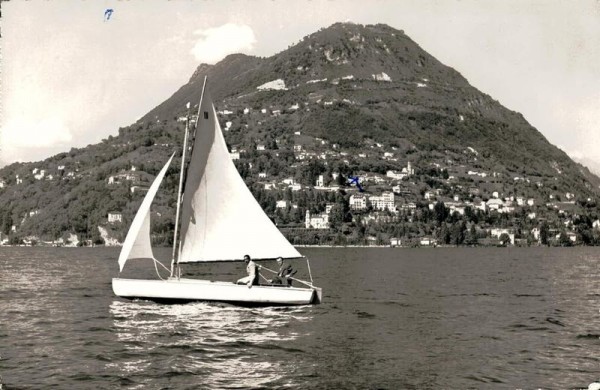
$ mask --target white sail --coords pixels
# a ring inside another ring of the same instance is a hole
[[[125,240],[118,260],[121,272],[127,260],[135,258],[148,258],[153,259],[154,257],[151,245],[150,234],[150,207],[167,170],[174,156],[174,152],[173,154],[161,170],[153,182],[146,195],[132,223]]]
[[[229,261],[240,260],[248,253],[253,259],[294,258],[302,256],[286,239],[267,216],[244,183],[231,159],[227,149],[210,95],[205,92],[199,114],[193,150],[188,169],[182,207],[181,250],[179,262]]]

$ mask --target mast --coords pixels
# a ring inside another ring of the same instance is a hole
[[[178,240],[178,232],[180,211],[182,200],[182,195],[184,175],[185,159],[188,146],[189,126],[189,102],[188,105],[188,113],[186,123],[185,133],[183,147],[181,162],[179,186],[178,191],[176,214],[176,219],[175,224],[172,255],[170,277],[174,277],[175,266],[179,269],[178,261],[178,257],[176,257]],[[200,118],[200,111],[207,80],[207,76],[205,76],[202,90],[194,129],[194,134],[197,129]],[[177,272],[177,277],[179,277],[179,272]]]
[[[180,175],[177,200],[176,217],[174,233],[173,246],[172,257],[171,264],[170,277],[173,277],[174,273],[174,267],[176,259],[177,236],[178,234],[178,225],[180,210],[181,198],[183,182],[184,169],[185,161],[185,157],[187,148],[189,129],[189,102],[188,105],[188,116],[187,114],[185,133],[181,160]]]

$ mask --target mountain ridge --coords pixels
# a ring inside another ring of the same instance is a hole
[[[175,102],[179,108],[189,101],[199,100],[200,90],[193,85],[205,76],[221,81],[215,86],[211,83],[211,91],[216,100],[222,99],[231,103],[242,94],[258,94],[255,88],[272,80],[275,75],[284,81],[287,89],[302,89],[307,82],[325,79],[331,81],[349,75],[364,82],[380,72],[385,74],[396,84],[403,84],[422,89],[415,95],[417,106],[407,99],[398,109],[406,112],[419,111],[419,100],[427,99],[430,105],[426,109],[436,108],[438,113],[446,115],[449,110],[458,117],[467,114],[482,116],[486,119],[505,122],[509,121],[520,126],[531,127],[521,114],[502,107],[496,100],[472,87],[461,74],[442,64],[423,50],[402,32],[385,25],[364,26],[353,24],[336,23],[327,29],[309,35],[290,48],[265,59],[239,54],[229,56],[214,66],[200,65],[187,85],[178,90],[173,96],[144,116],[144,120],[163,119],[172,111]],[[386,34],[400,40],[400,46],[389,45],[379,36],[369,36],[371,43],[369,55],[385,55],[385,65],[375,69],[366,69],[365,61],[353,62],[358,56],[357,51],[364,50],[365,31],[373,29],[375,34]],[[445,98],[443,102],[429,96],[422,91],[435,87],[434,93]],[[556,149],[544,150],[553,154],[556,158],[564,160],[567,156]],[[457,101],[450,96],[458,89],[463,92],[463,101]],[[551,145],[541,134],[534,129],[546,145]],[[351,34],[348,40],[341,39],[345,35]],[[402,66],[412,62],[418,66]],[[354,39],[355,46],[347,45]],[[518,137],[520,133],[513,133],[512,137]],[[395,60],[390,67],[390,58]],[[407,90],[405,94],[416,93]],[[344,79],[341,84],[349,84]],[[298,72],[298,66],[304,68]],[[437,107],[430,104],[435,102]]]

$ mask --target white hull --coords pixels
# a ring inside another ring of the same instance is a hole
[[[125,298],[137,298],[161,301],[215,301],[246,305],[303,305],[321,302],[321,288],[306,288],[271,286],[265,286],[257,285],[250,288],[246,285],[238,285],[231,282],[216,282],[204,280],[170,278],[166,280],[152,280],[112,278],[112,285],[115,295]]]

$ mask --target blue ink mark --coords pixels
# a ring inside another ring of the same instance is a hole
[[[106,9],[105,13],[104,14],[105,21],[109,20],[111,16],[114,11],[113,9]]]
[[[355,184],[359,191],[360,192],[364,192],[363,188],[362,187],[359,183],[359,178],[358,176],[354,177],[350,175],[348,178],[349,183],[350,185]]]

